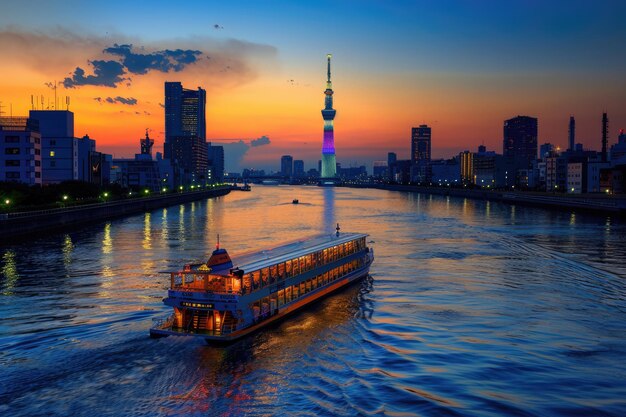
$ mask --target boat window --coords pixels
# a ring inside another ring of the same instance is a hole
[[[292,260],[293,270],[293,276],[296,276],[300,274],[299,260],[297,258]]]
[[[285,263],[282,263],[278,264],[278,279],[281,280],[285,278]]]
[[[257,290],[260,286],[260,271],[257,270],[257,271],[252,272],[253,284],[253,289]]]
[[[333,259],[334,261],[338,260],[338,248],[339,247],[335,246],[333,248]]]
[[[292,271],[292,262],[293,261],[289,260],[285,262],[286,276],[286,277],[290,277],[293,276]]]
[[[261,270],[261,278],[262,286],[264,286],[268,285],[269,281],[269,268],[266,267]]]
[[[270,267],[270,283],[274,283],[277,279],[277,265],[274,265]]]
[[[292,299],[292,290],[291,286],[290,286],[285,289],[285,303],[287,303],[291,301]]]
[[[299,298],[299,287],[298,285],[294,285],[293,287],[292,285],[292,299],[296,299]]]
[[[307,279],[305,284],[306,292],[310,292],[312,288],[311,285],[312,285],[311,280],[312,279]]]
[[[284,296],[285,291],[283,290],[279,290],[277,294],[278,300],[278,305],[279,307],[283,305],[285,303]]]
[[[313,266],[312,257],[313,255],[310,254],[306,256],[306,268],[307,270],[311,270]]]
[[[251,289],[251,275],[249,274],[245,274],[243,278],[243,293],[250,293]]]
[[[323,263],[324,265],[328,263],[329,262],[328,255],[328,249],[324,249],[323,252]]]
[[[300,288],[300,294],[301,296],[305,294],[307,292],[306,289],[305,282],[302,282],[299,284]]]
[[[302,273],[306,271],[307,270],[306,265],[306,261],[304,256],[303,256],[299,258],[300,264],[300,273]]]
[[[329,273],[327,272],[326,271],[323,275],[323,283],[326,284],[329,282]]]

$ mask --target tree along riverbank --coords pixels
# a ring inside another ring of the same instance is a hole
[[[176,194],[169,194],[126,200],[122,200],[64,208],[14,213],[7,213],[0,215],[0,245],[11,242],[15,239],[57,231],[61,231],[115,218],[149,211],[164,207],[225,195],[231,191],[231,186],[220,186],[214,188]]]

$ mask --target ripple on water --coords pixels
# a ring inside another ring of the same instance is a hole
[[[96,225],[87,229],[0,249],[0,414],[15,416],[239,416],[355,416],[624,416],[626,402],[626,275],[621,260],[626,252],[626,226],[613,219],[563,215],[543,210],[445,197],[371,190],[257,186],[252,193],[231,193],[228,197],[182,205]],[[206,346],[202,340],[184,338],[148,339],[147,332],[153,319],[170,313],[161,303],[169,279],[158,273],[207,256],[217,232],[232,255],[320,230],[332,230],[338,220],[343,230],[367,231],[377,256],[370,277],[275,326],[228,346]],[[296,196],[307,205],[285,205]]]

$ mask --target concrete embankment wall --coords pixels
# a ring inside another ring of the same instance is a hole
[[[10,214],[4,218],[0,217],[0,245],[10,243],[15,239],[46,233],[53,231],[59,231],[110,219],[149,211],[164,207],[225,195],[230,192],[230,187],[220,187],[214,189],[192,192],[109,202],[98,204],[93,204],[62,209],[45,210],[34,212]]]
[[[409,191],[430,194],[434,194],[504,202],[523,205],[548,207],[558,209],[571,209],[602,213],[612,213],[626,215],[626,197],[600,194],[579,195],[561,194],[563,195],[537,192],[501,191],[431,187],[396,185],[376,185],[366,186],[366,187],[398,191]]]

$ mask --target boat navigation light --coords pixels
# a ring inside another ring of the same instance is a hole
[[[340,228],[339,223],[337,223],[336,230],[336,236],[339,236],[340,232]]]

